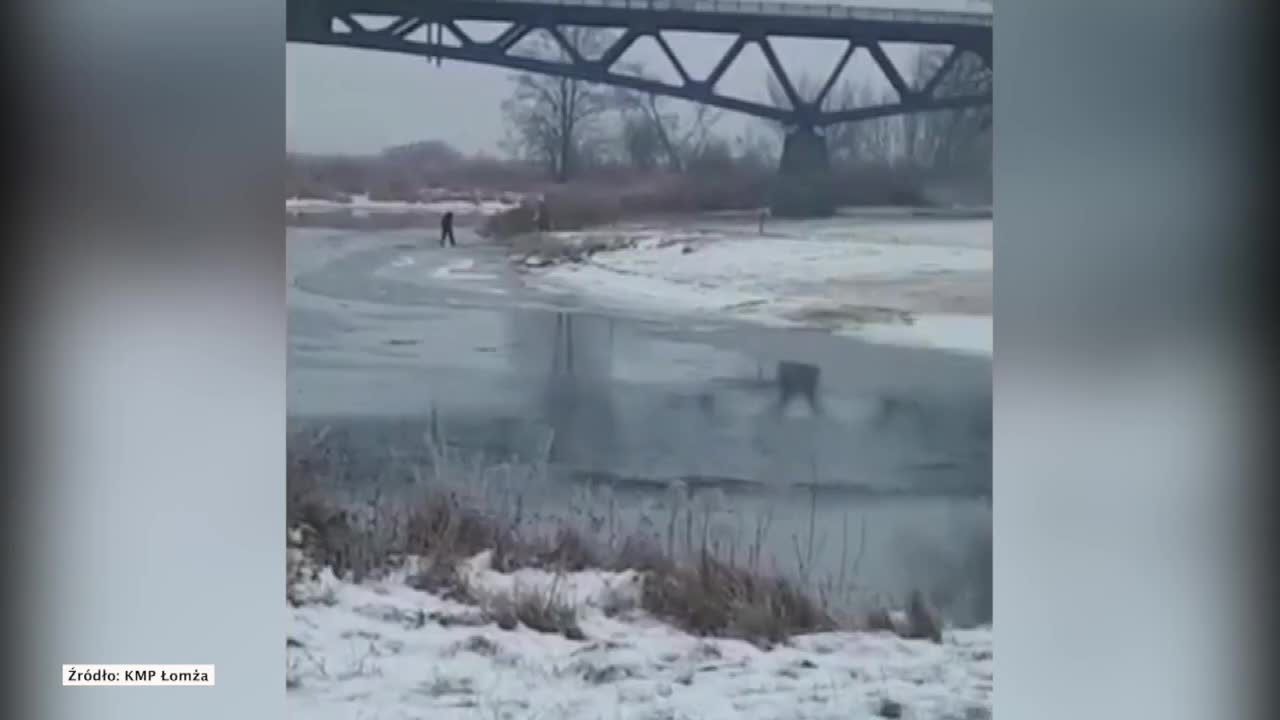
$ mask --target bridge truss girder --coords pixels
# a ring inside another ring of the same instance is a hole
[[[291,1],[288,41],[376,50],[492,65],[516,70],[559,76],[693,101],[798,127],[812,128],[908,113],[990,106],[992,94],[937,96],[938,86],[966,50],[973,53],[990,67],[990,44],[950,42],[953,50],[931,78],[914,88],[906,82],[880,43],[913,39],[852,27],[841,33],[837,23],[830,23],[818,37],[843,39],[847,44],[836,65],[815,97],[802,98],[771,45],[772,36],[790,35],[762,22],[740,23],[732,31],[722,27],[694,31],[736,35],[733,42],[703,81],[693,78],[662,35],[663,30],[686,30],[664,24],[662,13],[631,13],[624,20],[610,15],[595,16],[579,5],[575,17],[560,17],[553,14],[522,16],[473,17],[473,9],[490,3],[412,3],[385,1],[381,3],[347,3],[360,9],[343,9],[343,3],[312,2],[302,11]],[[894,89],[898,101],[874,106],[831,110],[822,107],[857,48],[864,47]],[[745,48],[757,43],[772,74],[792,107],[786,107],[720,94],[715,87]],[[677,85],[618,71],[616,64],[629,48],[644,37],[653,38],[682,81]],[[565,38],[563,27],[586,25],[621,31],[597,58],[585,57]],[[511,54],[521,40],[538,30],[547,32],[562,52],[561,59],[544,59]],[[470,20],[508,22],[509,27],[490,41],[477,41],[458,24]],[[377,30],[365,24],[371,16],[380,20]],[[424,40],[410,37],[425,27]]]

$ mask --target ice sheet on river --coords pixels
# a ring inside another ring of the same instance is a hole
[[[816,327],[880,342],[914,345],[989,355],[993,348],[992,299],[992,224],[990,220],[920,220],[904,219],[866,223],[770,223],[763,236],[753,227],[729,225],[685,242],[643,242],[628,248],[598,252],[587,259],[529,272],[533,282],[542,288],[571,292],[614,307],[693,316],[733,318],[780,326]]]

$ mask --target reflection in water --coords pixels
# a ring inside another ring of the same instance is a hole
[[[511,360],[539,391],[535,400],[536,418],[550,430],[549,461],[565,465],[583,464],[591,466],[607,460],[615,452],[614,439],[617,434],[612,395],[612,379],[614,328],[612,319],[596,316],[582,316],[565,313],[523,315],[511,324],[511,331],[517,338]]]
[[[984,493],[989,491],[989,405],[963,393],[953,397],[899,389],[891,393],[845,383],[815,362],[776,360],[774,378],[762,378],[757,361],[739,356],[736,363],[707,368],[690,366],[687,375],[669,373],[673,360],[654,347],[655,341],[609,317],[579,314],[530,312],[512,315],[506,323],[513,393],[504,400],[513,408],[508,418],[539,426],[551,439],[551,460],[569,471],[605,478],[701,482],[709,478],[760,484],[817,484],[834,488],[942,490]],[[648,379],[652,368],[668,372],[665,380]],[[492,414],[478,422],[492,424],[499,419]],[[846,360],[836,371],[857,366]]]
[[[689,504],[716,492],[725,500],[712,525],[721,542],[745,547],[759,518],[768,515],[773,529],[763,556],[783,573],[795,572],[795,538],[813,537],[816,558],[808,571],[819,579],[839,571],[845,535],[856,539],[865,524],[866,545],[848,549],[858,585],[899,597],[911,587],[927,591],[958,622],[976,622],[990,618],[990,521],[985,497],[990,493],[990,388],[961,373],[958,388],[934,381],[931,391],[892,381],[897,365],[878,361],[853,343],[826,356],[801,358],[723,350],[693,339],[654,336],[635,324],[595,315],[526,311],[504,313],[497,323],[505,337],[485,341],[503,347],[505,367],[423,373],[441,403],[442,431],[459,454],[485,464],[551,461],[539,484],[520,487],[527,510],[545,515],[564,514],[574,492],[583,487],[607,488],[620,514],[629,514],[634,525],[664,527],[676,486]],[[431,419],[424,416],[344,421],[353,431],[333,435],[351,448],[361,478],[411,478],[410,465],[425,461],[421,440]],[[774,350],[790,350],[786,334],[771,335]]]
[[[510,363],[530,387],[528,419],[545,424],[554,438],[549,458],[562,482],[607,486],[627,511],[643,516],[655,501],[664,508],[673,483],[695,498],[709,491],[729,497],[728,523],[769,512],[777,533],[771,559],[783,573],[796,571],[790,538],[806,536],[810,529],[835,544],[854,517],[870,518],[871,532],[861,570],[890,592],[919,587],[958,620],[972,622],[990,619],[990,521],[982,495],[989,493],[990,407],[981,392],[968,400],[948,400],[921,392],[843,390],[817,363],[778,360],[771,379],[758,359],[740,363],[737,376],[721,377],[708,371],[654,385],[614,372],[617,364],[663,364],[648,338],[619,332],[616,320],[600,316],[541,313],[514,317],[508,325],[514,349]],[[809,510],[817,500],[820,513]]]
[[[507,357],[514,373],[549,377],[574,377],[599,383],[607,382],[612,375],[613,363],[614,320],[606,317],[567,313],[524,312],[511,314],[504,323],[512,352]]]
[[[899,595],[918,587],[935,597],[961,622],[990,618],[990,364],[921,350],[869,346],[824,335],[741,327],[694,333],[669,323],[640,323],[583,313],[570,315],[479,301],[452,304],[454,292],[416,282],[422,268],[396,270],[394,279],[380,270],[406,252],[359,239],[360,251],[339,257],[322,243],[290,246],[290,414],[295,421],[332,428],[327,437],[343,484],[413,487],[435,460],[423,440],[430,435],[469,466],[458,476],[473,479],[471,462],[517,483],[530,512],[562,517],[576,492],[605,487],[619,510],[664,526],[674,501],[697,507],[703,497],[721,495],[710,536],[743,549],[762,516],[772,517],[765,558],[786,573],[795,570],[796,538],[812,538],[815,578],[837,571],[847,550],[852,579],[867,590]],[[502,473],[503,465],[511,461],[538,465],[539,473]],[[391,347],[409,337],[423,342]],[[509,300],[520,298],[515,280]]]

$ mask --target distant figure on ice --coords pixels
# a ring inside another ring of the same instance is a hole
[[[551,230],[551,222],[546,200],[545,196],[539,198],[538,204],[535,210],[535,219],[537,228],[539,232],[547,232]]]
[[[456,241],[453,227],[454,215],[452,211],[447,211],[442,215],[441,222],[441,239],[440,241],[441,247],[445,247],[447,242],[449,246],[456,247]]]
[[[766,219],[770,217],[770,210],[768,207],[760,208],[759,215],[759,234],[763,235],[765,226]]]

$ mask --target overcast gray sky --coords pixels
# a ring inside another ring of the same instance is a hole
[[[286,50],[286,90],[287,146],[292,152],[369,153],[393,145],[429,139],[444,140],[465,151],[495,151],[504,131],[499,106],[511,90],[511,70],[446,60],[440,67],[421,57],[347,48],[289,44]],[[843,50],[842,42],[784,38],[773,42],[790,76],[807,73],[824,81]],[[704,76],[732,42],[731,36],[673,33],[664,35],[692,76]],[[764,101],[766,64],[757,47],[750,46],[734,63],[717,88],[723,93]],[[621,58],[625,61],[638,61],[661,80],[675,79],[675,74],[650,38]],[[844,74],[883,89],[889,87],[864,50],[859,49]],[[958,8],[973,4],[967,0],[880,0],[863,4]],[[753,120],[731,113],[724,113],[720,130],[734,135]],[[885,48],[903,73],[916,49],[911,46]],[[502,28],[463,23],[464,30],[486,38]]]

